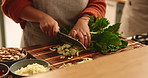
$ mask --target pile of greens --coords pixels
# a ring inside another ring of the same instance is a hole
[[[117,23],[113,25],[108,25],[110,24],[108,20],[105,18],[99,18],[99,17],[95,19],[92,15],[90,18],[90,20],[89,25],[91,33],[92,42],[88,49],[89,51],[96,52],[100,52],[104,54],[107,54],[107,52],[111,52],[116,51],[127,46],[128,42],[125,40],[119,38],[120,35],[122,35],[117,32],[120,27],[120,23]]]
[[[91,36],[92,42],[90,46],[89,46],[87,50],[93,52],[100,52],[104,54],[108,54],[106,53],[116,51],[122,48],[125,48],[128,44],[128,42],[127,41],[120,38],[120,36],[122,35],[117,32],[120,26],[120,23],[117,23],[113,25],[108,25],[110,24],[108,20],[105,18],[94,18],[92,15],[90,18],[89,24]],[[71,29],[72,28],[67,28],[69,29],[63,29],[61,30],[63,33],[68,34]]]

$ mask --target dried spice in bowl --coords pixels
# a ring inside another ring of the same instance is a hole
[[[0,51],[0,61],[12,61],[17,60],[21,58],[25,57],[25,54],[24,54],[22,49],[20,48],[1,48]]]
[[[5,70],[0,70],[0,76],[2,76],[7,72]]]
[[[27,54],[26,50],[25,50],[21,48],[1,48],[0,51],[0,63],[4,63],[8,65],[9,66],[10,66],[14,63],[21,60],[26,59],[27,55]]]

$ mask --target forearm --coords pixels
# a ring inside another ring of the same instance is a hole
[[[85,14],[83,16],[78,19],[82,19],[88,22],[89,22],[90,18],[90,16],[91,15]]]
[[[45,13],[32,7],[33,6],[26,6],[22,11],[20,17],[21,18],[24,20],[34,22],[39,22],[43,19],[48,17],[50,16]]]
[[[20,18],[20,13],[22,12],[22,8],[23,9],[27,6],[32,6],[33,4],[31,0],[2,0],[2,3],[1,8],[4,14],[10,18],[17,23],[19,23],[26,22]]]
[[[81,16],[83,16],[85,14],[93,15],[94,17],[98,17],[98,16],[102,18],[105,16],[106,9],[106,5],[105,0],[89,0],[89,2],[86,8],[80,15]]]

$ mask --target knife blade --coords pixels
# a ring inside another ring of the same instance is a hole
[[[74,38],[71,37],[61,32],[58,32],[58,36],[60,37],[61,41],[68,43],[70,43],[83,49],[86,50],[86,47],[80,42]]]

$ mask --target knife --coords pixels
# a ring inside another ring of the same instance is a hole
[[[68,43],[70,43],[83,49],[86,50],[86,47],[80,42],[74,38],[71,37],[61,32],[58,32],[58,36],[60,37],[61,41]]]

